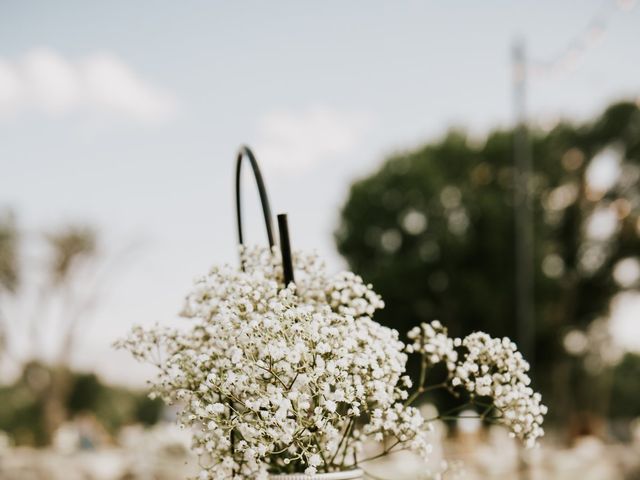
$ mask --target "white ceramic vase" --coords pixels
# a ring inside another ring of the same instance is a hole
[[[359,480],[363,479],[363,470],[355,469],[353,470],[349,470],[327,473],[321,473],[309,475],[303,473],[297,474],[284,474],[270,475],[270,480]]]

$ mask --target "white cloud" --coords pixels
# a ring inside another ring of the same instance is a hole
[[[5,111],[13,111],[22,98],[22,87],[19,76],[12,66],[1,58],[0,59],[0,112]]]
[[[39,48],[28,51],[16,62],[0,57],[0,116],[14,115],[22,111],[30,110],[56,116],[60,116],[79,111],[88,111],[113,114],[122,117],[145,122],[153,122],[167,120],[176,113],[177,101],[174,95],[145,81],[116,55],[109,53],[94,53],[77,61],[72,61],[50,48]]]
[[[301,111],[275,111],[264,116],[258,124],[258,139],[256,143],[256,151],[261,161],[278,168],[304,170],[321,163],[352,152],[359,143],[371,122],[370,116],[362,113],[339,111],[328,107],[317,106]]]

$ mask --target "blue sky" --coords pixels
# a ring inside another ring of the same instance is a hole
[[[452,126],[462,126],[479,136],[494,126],[512,122],[510,50],[515,37],[524,38],[529,55],[540,60],[554,58],[603,11],[607,32],[564,71],[531,79],[527,104],[531,119],[546,126],[561,116],[584,118],[595,113],[612,100],[640,96],[640,9],[629,9],[633,2],[595,1],[402,1],[305,2],[33,1],[3,1],[0,12],[0,207],[13,207],[24,231],[36,231],[64,223],[87,222],[99,227],[111,249],[136,242],[137,256],[121,270],[76,356],[77,365],[100,370],[114,380],[129,360],[110,351],[109,342],[133,324],[174,319],[192,278],[218,262],[236,262],[232,199],[233,154],[241,143],[253,145],[264,169],[274,210],[289,212],[294,247],[319,250],[336,269],[342,264],[331,243],[338,211],[352,180],[375,169],[386,154],[435,138]],[[246,201],[250,238],[264,241],[254,197]]]

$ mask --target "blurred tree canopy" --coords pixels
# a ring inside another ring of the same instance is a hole
[[[9,212],[5,212],[0,220],[0,291],[5,290],[9,292],[14,292],[18,283],[18,236],[14,216]]]
[[[140,394],[102,384],[95,375],[75,372],[71,366],[72,357],[91,323],[105,285],[112,280],[114,261],[106,262],[99,236],[95,229],[85,225],[69,225],[27,238],[20,230],[13,214],[0,215],[0,367],[5,363],[22,370],[21,376],[13,384],[0,387],[0,430],[6,430],[20,443],[48,444],[60,426],[75,415],[90,412],[99,420],[102,426],[112,431],[124,423],[136,421],[153,424],[159,416],[159,402],[152,402]],[[30,256],[26,252],[27,239],[38,247]]]
[[[439,141],[415,150],[393,154],[378,171],[352,185],[335,236],[338,248],[353,270],[363,276],[383,297],[387,306],[375,319],[404,333],[416,324],[438,318],[456,335],[482,329],[495,336],[516,337],[515,312],[515,282],[513,130],[492,131],[482,143],[454,130]],[[564,122],[547,132],[535,131],[530,134],[535,169],[528,185],[534,208],[535,318],[535,367],[534,378],[557,417],[579,409],[607,414],[606,396],[585,395],[586,390],[598,386],[591,381],[621,357],[599,327],[608,315],[610,302],[618,292],[638,289],[640,239],[640,111],[635,103],[620,103],[611,106],[595,120],[579,125]]]
[[[110,433],[115,434],[121,426],[135,422],[150,424],[157,422],[160,417],[163,406],[160,400],[150,400],[146,394],[119,387],[107,386],[93,373],[79,373],[66,370],[64,375],[67,380],[68,394],[64,400],[68,418],[84,413],[91,412],[99,422]],[[25,365],[22,376],[13,384],[0,387],[0,430],[7,432],[17,444],[46,445],[51,441],[51,433],[48,429],[47,414],[47,396],[54,382],[61,376],[59,372],[54,372],[53,368],[37,362],[31,362]]]

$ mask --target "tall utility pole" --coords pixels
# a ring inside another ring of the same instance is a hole
[[[515,278],[517,337],[519,348],[527,360],[533,364],[534,358],[535,311],[534,298],[534,238],[533,234],[534,222],[531,187],[532,173],[532,152],[527,128],[526,109],[526,93],[527,65],[523,40],[515,40],[513,47],[512,56],[513,78],[513,97],[515,122],[513,155],[514,159],[514,207],[515,229]]]

